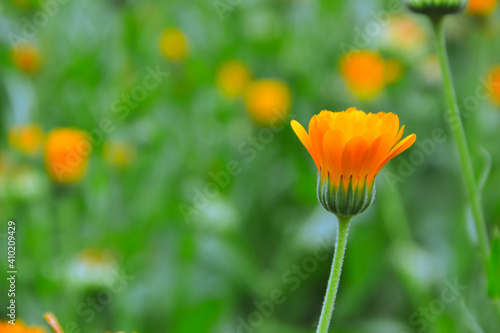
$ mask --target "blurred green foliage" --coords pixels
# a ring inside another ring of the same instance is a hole
[[[0,6],[0,126],[1,132],[0,219],[5,237],[9,218],[17,222],[17,315],[29,324],[41,324],[43,312],[54,311],[67,333],[112,331],[139,332],[267,332],[289,333],[312,332],[319,316],[329,272],[335,232],[335,217],[321,209],[315,197],[316,174],[314,164],[288,125],[270,133],[252,122],[241,99],[228,99],[215,87],[216,70],[227,60],[238,59],[246,63],[255,78],[274,78],[287,83],[292,93],[291,117],[304,124],[322,109],[338,111],[354,106],[367,112],[396,112],[409,133],[417,133],[417,144],[392,162],[377,178],[377,196],[373,205],[353,223],[331,332],[471,332],[477,324],[486,332],[497,332],[500,325],[487,293],[486,269],[481,264],[455,149],[446,124],[442,90],[430,58],[435,49],[425,18],[412,16],[426,35],[419,52],[394,47],[384,41],[386,26],[376,15],[394,5],[394,1],[222,1],[224,12],[211,1],[94,1],[61,1],[56,13],[28,40],[38,47],[43,61],[38,75],[23,74],[12,62],[10,32],[23,37],[23,26],[43,10],[45,2],[27,1],[23,9],[6,0]],[[56,127],[76,127],[96,136],[87,174],[79,183],[66,186],[54,184],[44,171],[42,156],[28,157],[9,146],[8,133],[15,124],[37,123],[47,132]],[[477,18],[465,13],[448,19],[449,51],[460,104],[469,103],[491,67],[500,62],[500,17],[498,10],[490,16]],[[464,121],[477,171],[485,163],[478,146],[490,152],[493,166],[482,194],[489,230],[500,224],[500,184],[499,107],[488,98],[476,99]],[[337,67],[345,43],[352,46],[366,38],[361,48],[378,50],[386,59],[396,59],[402,66],[402,77],[372,100],[358,100],[346,87]],[[180,63],[163,58],[158,45],[163,29],[173,26],[184,32],[189,46],[187,57]],[[138,153],[125,169],[110,166],[102,156],[103,144],[110,139],[128,142]],[[169,74],[139,102],[129,105],[125,118],[116,112],[136,86],[142,86],[149,69],[159,69]],[[86,249],[103,249],[112,259],[87,263],[80,254]],[[230,162],[236,162],[239,170],[224,186],[218,185],[213,175],[225,175]],[[445,302],[442,295],[452,283],[466,286],[453,301]],[[1,266],[2,274],[7,271],[6,237],[2,238]],[[106,133],[98,131],[103,118],[111,121],[114,129]],[[2,277],[0,302],[5,310],[7,285]],[[359,37],[372,27],[368,23],[381,28],[373,37]],[[182,204],[194,208],[187,217],[181,213]],[[209,186],[216,195],[202,194]]]

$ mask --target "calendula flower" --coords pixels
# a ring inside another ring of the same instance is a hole
[[[352,51],[343,56],[340,60],[340,71],[350,91],[360,99],[371,99],[381,92],[388,84],[398,79],[401,75],[401,66],[396,61],[385,61],[380,54],[374,51]]]
[[[136,150],[134,146],[126,142],[114,141],[108,141],[104,146],[102,151],[103,157],[108,164],[119,169],[124,169],[130,165],[131,161],[135,158]]]
[[[365,210],[371,203],[375,178],[380,171],[387,162],[411,146],[417,140],[414,133],[401,140],[404,129],[403,125],[400,129],[398,116],[392,113],[366,113],[355,108],[350,108],[341,112],[323,111],[312,118],[309,124],[309,134],[297,121],[292,120],[291,124],[294,131],[313,159],[318,169],[318,199],[325,209],[340,216],[351,217]]]
[[[313,159],[318,169],[317,194],[319,200],[323,207],[337,216],[338,220],[337,239],[331,273],[325,298],[318,326],[317,333],[328,333],[339,283],[345,252],[349,227],[352,217],[366,210],[373,200],[375,178],[386,163],[412,145],[416,139],[415,133],[410,135],[401,140],[405,126],[399,127],[399,119],[396,114],[380,112],[376,114],[367,114],[353,107],[341,112],[322,111],[311,119],[309,125],[309,133],[296,121],[292,120],[291,124],[294,131]]]
[[[496,104],[500,105],[500,65],[496,65],[490,70],[489,75],[490,79],[488,82],[488,90],[490,91],[490,95],[493,100]]]
[[[90,248],[86,248],[69,264],[67,271],[67,277],[69,282],[78,286],[93,287],[108,287],[116,280],[116,273],[119,267],[116,258],[112,252],[108,250]]]
[[[432,54],[424,58],[419,65],[420,71],[425,80],[429,83],[434,83],[441,82],[442,77],[441,76],[441,71],[440,67],[439,60],[436,54]]]
[[[245,96],[244,97],[247,110],[254,121],[263,126],[271,126],[282,122],[289,114],[291,99],[290,91],[287,85],[283,82],[269,79],[263,79],[250,83],[245,92]]]
[[[11,51],[11,55],[13,60],[16,67],[22,71],[28,74],[35,74],[40,71],[41,63],[41,58],[39,50],[33,45],[28,43],[24,43],[19,45]]]
[[[44,150],[44,158],[46,169],[49,175],[55,182],[62,183],[71,183],[79,181],[83,176],[87,167],[89,157],[92,150],[92,146],[85,133],[79,129],[73,128],[61,128],[50,131],[46,138]]]
[[[180,61],[184,60],[187,54],[188,46],[186,37],[182,31],[174,27],[171,27],[164,30],[161,36],[160,41],[160,49],[162,54],[166,59],[176,61]]]
[[[23,321],[16,319],[15,321],[15,325],[11,324],[6,321],[4,322],[0,321],[0,332],[3,333],[43,333],[47,332],[41,327],[37,326],[29,326],[25,325]]]
[[[37,154],[40,150],[42,146],[43,140],[43,132],[39,125],[33,124],[23,125],[15,126],[10,130],[9,135],[9,144],[14,148],[25,154],[29,155],[33,155]]]
[[[470,0],[468,5],[467,10],[468,13],[482,16],[486,16],[492,13],[496,8],[498,4],[498,0]]]
[[[58,321],[56,317],[51,313],[48,313],[44,314],[44,317],[52,329],[54,333],[64,333],[64,331]],[[116,332],[119,333],[126,333],[124,332]],[[111,332],[107,332],[105,333],[109,333]],[[138,332],[133,332],[136,333]]]
[[[442,16],[448,14],[452,14],[461,12],[465,9],[467,4],[467,0],[406,0],[406,4],[409,9],[417,13],[420,13],[436,17],[437,16]]]
[[[396,51],[402,55],[411,56],[422,53],[426,46],[426,34],[424,29],[420,23],[411,16],[407,15],[395,17],[389,21],[384,37],[384,42],[389,49]]]
[[[238,60],[232,60],[224,63],[219,69],[217,73],[216,82],[217,86],[226,96],[230,97],[234,97],[242,95],[251,77],[250,71],[246,65],[242,62]]]

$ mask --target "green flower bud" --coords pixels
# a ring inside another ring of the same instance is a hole
[[[417,13],[421,13],[430,16],[442,16],[448,14],[453,14],[458,13],[464,11],[468,4],[468,0],[405,0],[406,4],[409,9]]]
[[[350,179],[348,187],[346,189],[342,180],[338,185],[330,183],[330,176],[322,180],[320,175],[318,175],[317,192],[318,200],[325,209],[333,213],[339,217],[350,218],[365,211],[370,206],[373,201],[375,196],[374,185],[373,183],[361,182],[354,189],[352,178]]]

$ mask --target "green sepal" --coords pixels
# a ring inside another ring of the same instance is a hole
[[[318,173],[317,194],[319,201],[325,209],[339,216],[349,218],[361,213],[369,207],[374,198],[374,186],[368,187],[366,181],[360,182],[363,187],[360,189],[353,186],[352,177],[350,180],[347,188],[345,188],[342,181],[338,184],[332,184],[328,175],[323,181]]]
[[[425,14],[432,17],[436,17],[443,16],[448,14],[452,14],[459,13],[465,10],[468,4],[468,0],[406,0],[405,2],[407,7],[414,12],[419,13]]]

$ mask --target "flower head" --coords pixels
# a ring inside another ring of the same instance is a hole
[[[470,0],[468,5],[467,10],[468,13],[482,16],[486,16],[492,13],[496,8],[498,4],[498,0]]]
[[[412,15],[402,15],[404,16],[393,17],[388,24],[387,28],[383,37],[385,45],[392,51],[398,52],[401,56],[412,57],[422,54],[426,47],[426,33],[424,28]]]
[[[448,14],[452,14],[461,12],[465,9],[467,4],[467,0],[406,0],[406,4],[409,9],[417,13],[420,13],[432,16],[442,16]]]
[[[282,121],[288,116],[291,102],[290,90],[286,84],[280,81],[266,79],[251,82],[245,92],[245,104],[248,111],[253,120],[264,126],[269,126]]]
[[[85,133],[79,129],[73,128],[61,128],[55,129],[48,133],[45,143],[44,154],[45,165],[48,173],[54,181],[61,183],[71,183],[79,181],[83,176],[87,167],[89,157],[92,150],[92,146]]]
[[[102,153],[105,160],[108,164],[119,169],[123,169],[127,168],[136,156],[136,150],[134,146],[127,142],[115,141],[109,141],[104,145]]]
[[[29,327],[25,325],[23,321],[16,319],[15,325],[9,324],[8,322],[4,322],[0,321],[0,332],[5,333],[45,333],[46,331],[41,327],[35,326],[31,326]]]
[[[380,112],[376,114],[371,113],[367,114],[355,108],[340,112],[323,111],[312,118],[309,124],[309,134],[297,121],[292,120],[291,124],[294,131],[312,157],[318,169],[318,199],[326,209],[340,216],[353,216],[365,210],[370,204],[373,198],[372,193],[375,178],[380,171],[387,162],[411,146],[417,140],[414,133],[401,140],[404,129],[403,125],[400,129],[398,116],[392,113]]]
[[[491,98],[493,99],[496,104],[500,105],[500,65],[495,65],[490,71],[490,75],[488,76],[492,79],[490,79],[488,85],[488,90],[489,90],[491,94]]]
[[[187,54],[188,47],[186,37],[182,31],[174,27],[171,27],[164,30],[161,36],[160,41],[160,49],[162,54],[166,59],[176,61],[180,61],[184,60]]]
[[[9,144],[14,148],[25,154],[30,155],[34,155],[40,151],[42,145],[43,137],[43,132],[39,125],[32,124],[27,125],[22,125],[16,126],[11,129],[9,133]]]
[[[374,97],[379,93],[390,83],[396,80],[400,75],[401,69],[398,62],[392,61],[385,61],[380,54],[374,51],[352,51],[343,56],[340,60],[340,71],[349,88],[354,95],[361,99],[370,99]]]
[[[232,60],[224,63],[219,69],[217,75],[216,82],[217,86],[225,95],[229,97],[233,97],[240,96],[243,92],[251,77],[250,72],[248,68],[243,62],[236,60]]]
[[[25,43],[19,45],[12,50],[11,55],[13,60],[16,67],[22,71],[28,74],[35,74],[40,71],[41,63],[41,57],[38,49],[32,44]]]

